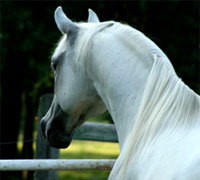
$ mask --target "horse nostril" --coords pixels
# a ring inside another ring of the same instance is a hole
[[[40,128],[41,126],[42,133],[45,139],[46,139],[45,128],[46,130],[46,124],[44,119],[42,119],[40,123]]]

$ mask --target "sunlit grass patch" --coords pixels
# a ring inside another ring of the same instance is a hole
[[[60,158],[65,158],[69,159],[76,158],[85,158],[83,159],[91,158],[89,159],[96,158],[109,158],[111,159],[116,157],[119,153],[119,148],[118,143],[99,142],[95,141],[87,141],[73,140],[71,145],[66,149],[61,149],[60,152],[61,153]]]
[[[116,159],[119,153],[119,147],[118,143],[97,142],[95,141],[85,141],[73,140],[72,143],[69,148],[61,150],[60,153],[60,159]],[[111,171],[99,170],[84,170],[80,171],[73,170],[75,171],[59,171],[59,180],[69,179],[74,180],[78,180],[78,179],[82,180],[91,179],[107,179],[110,172]]]

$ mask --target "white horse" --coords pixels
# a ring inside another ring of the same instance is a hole
[[[42,120],[41,125],[44,135],[52,146],[61,148],[66,147],[70,144],[73,130],[90,117],[100,114],[107,109],[111,115],[115,124],[118,135],[120,149],[120,153],[109,177],[110,180],[200,180],[200,97],[196,94],[178,78],[167,56],[149,39],[143,34],[130,26],[111,21],[100,23],[96,14],[90,9],[89,14],[88,23],[73,23],[64,13],[61,7],[58,7],[55,12],[55,20],[57,25],[63,36],[54,52],[51,62],[55,72],[55,93],[52,105],[46,115]]]

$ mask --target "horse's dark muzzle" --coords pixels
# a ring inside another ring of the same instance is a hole
[[[47,135],[47,141],[49,142],[50,146],[57,148],[67,148],[70,144],[72,140],[73,134],[74,133],[68,134],[70,135],[65,135],[56,130],[57,129],[50,128],[49,130],[48,128]]]
[[[43,118],[40,123],[42,133],[44,137],[48,142],[50,146],[57,148],[67,148],[70,144],[72,140],[73,133],[67,135],[63,134],[56,129],[52,128],[48,128],[46,134],[46,122]]]

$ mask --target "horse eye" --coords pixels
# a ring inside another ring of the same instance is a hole
[[[54,63],[53,66],[54,70],[56,70],[57,63]]]
[[[57,70],[56,69],[58,62],[59,61],[54,61],[53,60],[52,65],[53,70]]]

